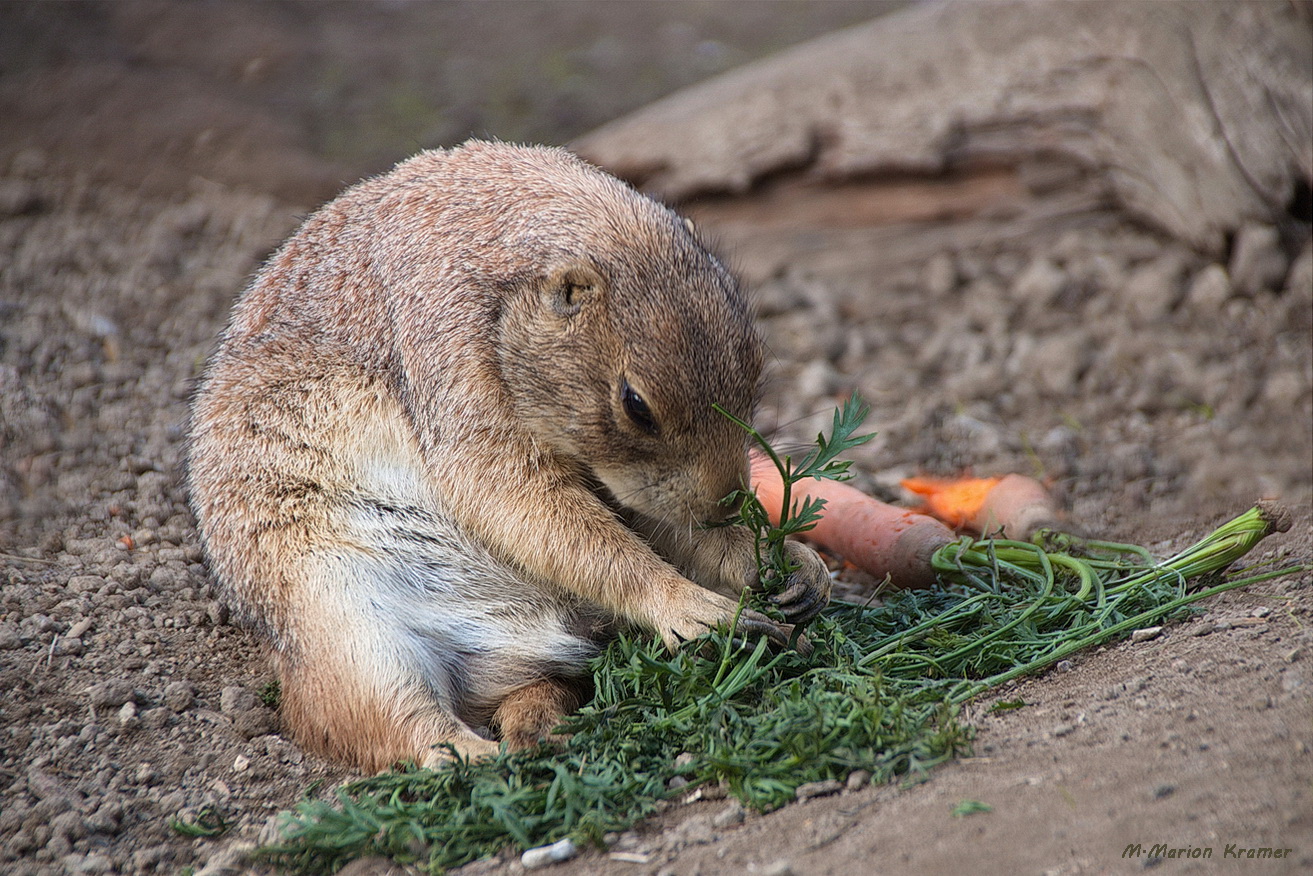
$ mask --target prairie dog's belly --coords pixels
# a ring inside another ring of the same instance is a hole
[[[370,666],[407,666],[451,711],[474,724],[511,691],[538,677],[580,674],[598,649],[586,632],[599,626],[595,611],[548,584],[528,578],[494,556],[447,514],[428,477],[414,428],[401,405],[383,385],[350,374],[326,377],[296,396],[297,405],[283,405],[260,387],[252,388],[247,414],[260,428],[243,431],[242,423],[226,426],[245,440],[259,477],[225,489],[226,500],[239,509],[219,520],[246,519],[257,536],[247,539],[220,525],[212,526],[211,552],[218,558],[243,555],[233,595],[270,628],[276,647],[295,660],[303,643],[352,639]],[[296,497],[290,499],[285,484],[299,484]]]

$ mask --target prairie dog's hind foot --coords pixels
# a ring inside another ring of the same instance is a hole
[[[564,717],[582,706],[585,696],[581,684],[549,678],[531,683],[513,692],[503,700],[493,717],[493,725],[502,741],[513,751],[532,748],[542,743],[554,744],[563,743],[567,737],[553,733]]]

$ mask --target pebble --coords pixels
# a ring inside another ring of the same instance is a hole
[[[921,275],[921,282],[927,292],[936,297],[946,296],[956,288],[958,281],[958,271],[953,259],[948,253],[940,252],[933,256],[926,262]]]
[[[1130,639],[1131,643],[1138,643],[1152,640],[1160,634],[1163,628],[1162,626],[1153,626],[1136,630],[1132,632]]]
[[[157,866],[169,855],[169,847],[165,845],[158,845],[134,851],[131,858],[131,871],[136,872],[147,872],[157,869]]]
[[[53,644],[52,653],[56,656],[79,656],[84,652],[85,648],[83,641],[79,638],[71,638],[66,636],[62,636],[57,638]]]
[[[70,810],[57,815],[51,820],[50,825],[53,835],[65,837],[69,842],[74,842],[88,833],[83,817],[79,812]]]
[[[181,713],[191,707],[195,700],[195,688],[189,681],[175,681],[170,683],[164,688],[163,697],[164,705],[176,713]]]
[[[245,712],[255,708],[259,705],[258,699],[254,693],[248,689],[240,686],[229,686],[222,689],[220,696],[220,711],[225,714],[231,715],[241,712]]]
[[[566,838],[549,845],[528,849],[521,856],[521,864],[527,869],[537,869],[574,858],[578,853],[578,849],[570,838]]]
[[[869,771],[862,769],[858,769],[849,774],[845,783],[845,786],[848,791],[858,791],[868,786],[871,782],[872,775]]]
[[[15,650],[23,647],[23,641],[18,629],[12,623],[0,624],[0,650]]]
[[[103,577],[95,575],[78,575],[70,578],[67,583],[68,590],[81,593],[90,593],[99,591],[104,586],[106,582]]]
[[[1132,314],[1145,322],[1151,322],[1161,318],[1171,311],[1181,296],[1181,278],[1184,268],[1180,253],[1169,251],[1133,271],[1121,291],[1122,298]]]
[[[80,639],[90,630],[94,623],[94,618],[84,618],[68,630],[67,635],[69,639]]]
[[[793,867],[790,861],[786,859],[780,859],[769,864],[761,870],[762,876],[796,876],[796,872]]]
[[[795,796],[799,801],[813,798],[827,796],[837,793],[843,789],[844,785],[836,780],[829,779],[802,784],[795,789]]]
[[[1270,290],[1278,288],[1287,271],[1287,261],[1281,249],[1280,238],[1277,229],[1266,225],[1250,224],[1241,228],[1235,238],[1229,267],[1229,271],[1235,290],[1242,295],[1253,297],[1265,289]]]
[[[1067,275],[1049,259],[1041,257],[1034,260],[1018,275],[1012,286],[1012,297],[1025,302],[1030,309],[1038,310],[1053,300],[1067,283]]]
[[[233,771],[237,773],[242,773],[248,770],[250,766],[250,760],[244,755],[238,754],[235,759],[232,766]]]
[[[135,698],[135,693],[131,685],[122,679],[112,679],[90,686],[88,690],[92,707],[114,708],[122,706]]]
[[[1230,279],[1224,267],[1215,263],[1207,266],[1195,275],[1189,286],[1186,296],[1186,301],[1191,308],[1207,313],[1219,310],[1231,296],[1232,291]]]
[[[91,874],[114,873],[115,869],[112,861],[108,856],[101,854],[66,854],[60,858],[60,863],[65,873],[72,874]]]
[[[746,812],[743,806],[738,802],[734,800],[712,818],[712,825],[717,828],[725,828],[742,824],[745,819]]]
[[[147,763],[137,763],[137,773],[133,776],[138,785],[150,785],[157,775],[154,767]]]
[[[1291,267],[1286,279],[1285,294],[1292,299],[1307,295],[1308,291],[1313,288],[1313,241],[1309,241]]]
[[[135,703],[128,701],[123,704],[118,713],[118,722],[125,728],[129,728],[137,725],[139,720]]]

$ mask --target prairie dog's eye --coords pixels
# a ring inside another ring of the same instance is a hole
[[[644,432],[654,435],[658,432],[658,425],[648,405],[639,393],[635,391],[626,380],[622,385],[621,394],[621,403],[627,417]]]

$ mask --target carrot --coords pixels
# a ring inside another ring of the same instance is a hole
[[[905,479],[901,483],[904,488],[923,497],[925,511],[956,529],[967,530],[981,535],[1027,540],[1039,529],[1057,527],[1059,518],[1058,510],[1047,490],[1037,480],[1018,474],[1010,474],[1003,477],[947,479],[922,477]]]
[[[809,478],[795,484],[792,491],[793,501],[800,505],[807,495],[827,501],[816,526],[805,536],[821,547],[841,555],[850,563],[877,578],[888,578],[893,589],[913,589],[931,587],[937,579],[930,559],[937,549],[957,539],[955,534],[942,523],[928,516],[884,503],[846,484],[831,480]],[[783,484],[778,471],[769,458],[754,451],[751,455],[751,474],[753,486],[776,526],[783,499]]]

